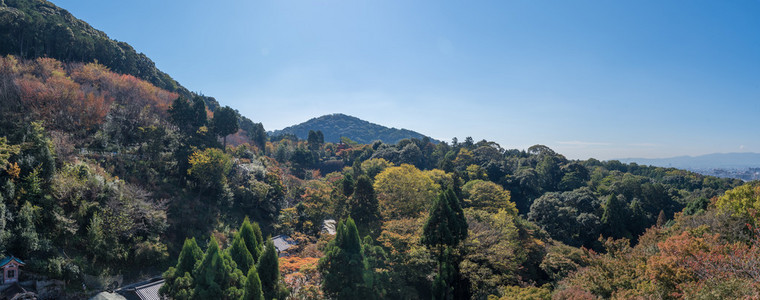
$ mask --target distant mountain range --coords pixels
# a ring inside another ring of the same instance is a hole
[[[655,159],[639,158],[634,158],[618,159],[624,163],[630,163],[634,162],[641,165],[650,165],[664,167],[672,167],[682,169],[735,169],[760,168],[760,153],[717,153],[698,156],[681,156],[669,158],[659,158]]]
[[[311,120],[279,130],[268,132],[268,136],[277,136],[285,134],[292,134],[296,136],[300,139],[307,139],[309,130],[322,131],[326,142],[331,142],[335,143],[340,141],[341,137],[346,137],[354,141],[361,143],[370,143],[376,140],[380,140],[386,143],[396,143],[400,140],[407,138],[416,138],[421,139],[428,138],[435,143],[440,142],[436,140],[414,131],[402,129],[391,128],[376,124],[351,116],[339,113],[309,119]]]

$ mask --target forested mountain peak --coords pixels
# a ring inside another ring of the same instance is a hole
[[[276,130],[269,132],[269,136],[276,136],[288,134],[292,134],[296,136],[300,139],[307,139],[309,130],[318,131],[322,131],[326,142],[332,142],[336,143],[341,141],[341,137],[346,137],[353,141],[360,143],[369,143],[378,140],[388,143],[396,143],[403,139],[413,138],[422,139],[427,138],[436,143],[440,142],[422,134],[411,130],[391,128],[363,120],[356,117],[340,113],[335,113],[314,118],[302,123],[285,128],[281,130]]]

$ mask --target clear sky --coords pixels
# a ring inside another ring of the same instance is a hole
[[[407,128],[448,142],[452,137],[494,140],[505,148],[524,149],[534,144],[544,144],[571,158],[663,157],[724,152],[760,152],[760,0],[713,1],[683,0],[623,1],[461,1],[385,0],[155,1],[52,0],[116,40],[126,41],[187,88],[213,97],[273,131],[325,114],[341,112],[390,127]]]

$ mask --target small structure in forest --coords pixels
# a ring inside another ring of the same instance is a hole
[[[285,256],[288,249],[294,247],[297,243],[290,238],[289,236],[285,235],[278,235],[274,237],[272,237],[272,239],[273,243],[280,257]]]
[[[26,265],[25,263],[19,259],[13,256],[10,256],[0,260],[0,267],[2,278],[0,278],[0,283],[5,284],[16,282],[18,282],[19,274],[20,276],[19,267]]]

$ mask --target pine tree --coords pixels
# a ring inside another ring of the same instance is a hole
[[[350,200],[350,215],[354,217],[360,236],[370,235],[376,238],[380,232],[381,220],[378,201],[371,181],[367,175],[361,175],[357,180],[353,195]]]
[[[241,237],[239,233],[234,236],[232,244],[227,250],[227,251],[230,256],[235,262],[238,269],[245,273],[248,273],[248,271],[255,263],[253,257],[248,250],[242,237]]]
[[[191,274],[197,262],[203,258],[203,252],[197,244],[194,238],[190,239],[186,239],[179,255],[178,264],[174,267],[170,267],[163,275],[165,282],[158,292],[164,297],[177,300],[184,299],[192,299],[193,295],[193,282]]]
[[[226,253],[220,252],[216,240],[212,237],[207,250],[202,260],[196,267],[193,272],[194,286],[194,296],[199,299],[239,299],[243,294],[243,286],[244,276],[241,271],[236,268],[233,260]]]
[[[260,258],[262,242],[260,237],[261,233],[257,223],[251,224],[247,216],[243,222],[239,230],[238,229],[238,234],[242,239],[247,249],[255,262]],[[245,269],[244,272],[248,272]]]
[[[243,299],[244,300],[263,300],[264,296],[262,290],[262,286],[256,267],[252,266],[248,272],[247,277]]]
[[[226,139],[227,135],[233,134],[237,132],[240,128],[238,120],[239,115],[236,111],[228,106],[227,106],[217,108],[214,112],[214,116],[212,120],[213,129],[215,133],[223,138],[223,148],[226,153]]]
[[[325,252],[325,256],[319,261],[318,268],[323,275],[322,288],[328,297],[339,299],[359,299],[363,295],[362,291],[366,290],[364,279],[364,275],[367,263],[364,255],[356,226],[353,220],[349,217],[345,223],[339,222],[335,238],[329,243]]]
[[[280,285],[279,258],[273,242],[271,238],[268,238],[262,254],[256,267],[260,278],[264,298],[268,300],[273,299],[278,299],[283,289]]]

